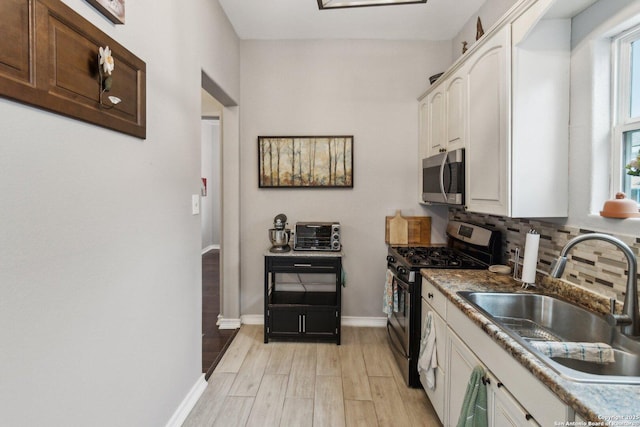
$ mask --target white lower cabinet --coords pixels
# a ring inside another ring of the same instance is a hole
[[[490,408],[490,418],[493,420],[492,425],[501,427],[534,426],[540,425],[535,420],[519,403],[506,389],[503,383],[496,378],[489,374],[489,380],[490,384],[488,388],[489,400],[492,402]]]
[[[422,315],[423,323],[420,336],[424,336],[424,321],[427,317],[428,313],[432,313],[436,337],[436,350],[438,365],[435,371],[435,385],[433,389],[427,386],[426,376],[424,372],[420,374],[420,380],[430,401],[440,420],[444,422],[445,416],[446,373],[446,346],[447,326],[445,321],[442,316],[446,316],[446,301],[440,292],[435,293],[435,288],[430,283],[428,287],[423,287],[422,292]]]
[[[464,399],[468,382],[472,372],[476,366],[482,366],[486,372],[488,425],[496,427],[515,426],[544,426],[573,420],[573,411],[562,402],[543,384],[484,332],[427,280],[423,279],[422,293],[423,297],[422,313],[425,320],[428,312],[432,311],[436,329],[436,345],[438,357],[438,368],[436,372],[436,387],[432,390],[427,387],[423,375],[421,380],[436,412],[444,426],[456,426]]]
[[[485,380],[487,392],[487,407],[488,425],[496,427],[515,427],[534,426],[538,425],[533,418],[513,397],[507,390],[503,383],[490,371],[460,339],[454,332],[450,331],[448,340],[450,350],[448,372],[452,372],[449,377],[448,414],[449,425],[453,426],[457,424],[464,399],[468,383],[473,370],[477,366],[482,366],[485,371]]]
[[[459,339],[455,333],[449,331],[447,342],[449,351],[448,358],[448,366],[447,371],[450,373],[447,379],[448,389],[447,422],[444,424],[454,426],[457,424],[462,406],[464,401],[467,387],[470,377],[474,368],[479,365],[484,367],[470,349]]]

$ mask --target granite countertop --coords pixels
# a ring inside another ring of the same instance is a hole
[[[601,384],[570,381],[545,365],[529,351],[458,295],[458,291],[533,292],[552,295],[579,304],[592,311],[607,313],[608,300],[584,290],[544,276],[540,277],[539,286],[535,289],[526,291],[521,288],[521,284],[513,280],[510,276],[491,273],[487,270],[423,269],[420,274],[432,283],[486,333],[551,390],[564,402],[571,407],[591,425],[608,425],[598,423],[607,422],[612,426],[640,426],[640,385],[616,384]]]

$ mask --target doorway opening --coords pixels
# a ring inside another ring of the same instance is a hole
[[[202,167],[202,195],[201,201],[202,241],[202,338],[202,372],[206,372],[205,379],[209,378],[240,325],[239,294],[239,177],[239,113],[238,104],[212,79],[202,70],[201,79]]]
[[[223,285],[220,261],[221,257],[222,191],[222,174],[221,151],[222,137],[221,128],[223,105],[203,87],[201,92],[201,214],[202,280],[202,371],[205,375],[205,379],[209,378],[230,342],[235,334],[235,330],[219,329],[217,323],[222,311],[222,305]]]
[[[203,90],[202,99],[201,136],[201,214],[202,268],[202,370],[207,380],[224,353],[234,334],[234,330],[220,330],[216,324],[221,312],[221,285],[220,262],[221,236],[221,155],[220,106],[214,98]]]

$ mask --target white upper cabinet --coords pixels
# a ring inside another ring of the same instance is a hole
[[[464,112],[465,99],[464,80],[462,75],[453,75],[447,78],[437,81],[429,94],[420,101],[420,123],[421,131],[420,152],[421,158],[464,147],[464,137],[465,133]]]
[[[468,211],[511,217],[533,218],[538,217],[566,217],[568,213],[568,168],[571,17],[594,0],[521,0],[462,57],[420,98],[421,157],[456,148],[465,148],[465,206]],[[426,116],[422,111],[424,102],[428,107]]]
[[[454,150],[460,148],[464,148],[464,143],[465,123],[464,116],[465,100],[464,79],[461,74],[454,75],[445,82],[446,105],[447,141],[447,150]]]
[[[469,211],[512,217],[565,217],[568,213],[569,80],[570,52],[570,19],[541,19],[550,1],[541,1],[534,4],[515,19],[490,36],[482,46],[473,53],[467,61],[467,79],[469,123],[468,132],[466,206]]]
[[[427,124],[428,146],[428,155],[430,156],[446,149],[445,104],[445,96],[442,90],[437,90],[432,92],[427,99]]]
[[[509,208],[510,182],[509,177],[509,163],[510,151],[508,135],[508,81],[507,56],[509,52],[509,27],[505,27],[487,41],[469,57],[464,67],[468,102],[467,107],[468,122],[467,133],[468,144],[465,157],[466,163],[466,203],[467,210],[499,215],[507,215]]]

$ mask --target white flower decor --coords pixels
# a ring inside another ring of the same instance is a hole
[[[119,98],[112,96],[107,97],[111,101],[111,105],[105,105],[103,102],[103,94],[110,91],[112,87],[113,81],[112,73],[115,67],[115,63],[110,50],[108,46],[104,47],[99,47],[98,62],[99,86],[100,86],[99,101],[101,108],[112,108],[121,101]]]
[[[100,47],[99,50],[99,64],[102,68],[104,73],[110,75],[114,69],[115,63],[110,50],[108,46],[104,47],[106,48]]]

